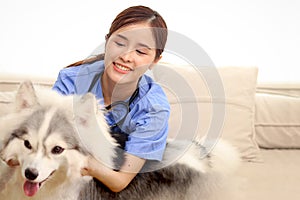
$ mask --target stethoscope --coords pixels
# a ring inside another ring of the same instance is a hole
[[[116,101],[109,105],[104,107],[104,110],[108,111],[113,110],[118,107],[119,109],[122,108],[124,108],[120,110],[124,110],[122,111],[126,113],[124,113],[122,118],[114,124],[110,126],[111,129],[117,127],[117,126],[120,127],[123,123],[125,120],[127,116],[130,111],[130,104],[135,100],[139,93],[139,88],[138,86],[131,96],[129,100],[130,101]],[[88,92],[91,92],[97,82],[100,78],[103,73],[102,71],[101,73],[97,73],[93,78],[88,90]]]

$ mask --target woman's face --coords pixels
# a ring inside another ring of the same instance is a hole
[[[156,51],[155,47],[155,40],[152,33],[151,27],[146,23],[139,24],[135,24],[124,27],[113,33],[107,41],[105,51],[105,69],[107,74],[110,79],[116,83],[125,83],[136,82],[150,67],[150,70],[157,61],[159,60],[155,59],[155,55]]]

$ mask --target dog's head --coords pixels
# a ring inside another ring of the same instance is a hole
[[[94,125],[90,118],[89,113],[94,112],[95,108],[87,103],[90,100],[96,101],[94,97],[90,95],[83,97],[76,101],[72,98],[59,95],[52,91],[48,91],[43,94],[36,92],[31,82],[24,82],[17,91],[15,104],[16,110],[3,119],[3,123],[7,123],[3,128],[2,133],[4,133],[5,137],[0,154],[2,159],[10,166],[14,166],[18,165],[21,170],[22,177],[24,178],[24,184],[23,188],[26,196],[34,196],[41,186],[53,183],[56,176],[60,176],[61,180],[65,179],[71,172],[73,177],[80,176],[80,170],[85,163],[87,152],[86,148],[82,145],[78,136],[78,129],[83,130]],[[74,114],[73,107],[74,102],[76,103],[75,107],[79,110],[81,114]],[[47,180],[52,179],[52,181]]]

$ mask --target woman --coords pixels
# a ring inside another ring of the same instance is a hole
[[[125,155],[125,161],[118,171],[109,168],[100,163],[96,159],[90,158],[87,166],[82,171],[82,175],[88,175],[94,177],[105,185],[113,192],[119,192],[125,188],[142,168],[147,160],[161,160],[165,148],[168,129],[168,121],[170,109],[167,99],[161,87],[154,82],[151,78],[144,74],[148,69],[152,69],[156,63],[160,60],[167,38],[167,27],[165,22],[159,14],[148,7],[140,6],[135,6],[126,9],[119,14],[112,23],[109,33],[106,35],[105,54],[97,56],[91,59],[77,62],[61,70],[53,89],[60,93],[65,95],[72,94],[82,94],[87,92],[91,92],[95,94],[97,98],[102,99],[108,111],[106,118],[113,132],[117,132],[126,136],[127,140],[124,145]],[[129,112],[124,116],[118,116],[111,110],[116,102],[121,102],[129,107]]]

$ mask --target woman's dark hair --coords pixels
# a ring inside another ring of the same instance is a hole
[[[129,25],[141,23],[148,22],[153,31],[153,35],[155,39],[156,46],[156,50],[155,59],[158,59],[162,53],[164,49],[167,39],[168,32],[166,23],[160,14],[148,7],[144,6],[134,6],[126,9],[119,13],[113,21],[109,30],[109,32],[104,39],[108,40],[113,33],[121,28]],[[91,63],[100,60],[104,60],[104,54],[99,54],[99,55],[74,63],[66,67],[76,66],[80,65],[84,63]]]

